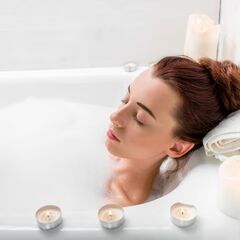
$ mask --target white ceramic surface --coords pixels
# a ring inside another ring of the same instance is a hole
[[[240,222],[223,214],[217,207],[217,177],[219,162],[213,159],[206,159],[204,153],[201,148],[192,155],[190,161],[196,162],[194,167],[179,186],[166,196],[144,204],[125,208],[125,222],[121,228],[111,231],[104,230],[99,223],[96,206],[81,209],[81,197],[77,185],[68,185],[70,180],[64,182],[61,178],[61,189],[63,193],[57,198],[58,202],[52,203],[64,208],[62,209],[63,221],[61,227],[44,233],[37,227],[34,214],[40,199],[33,194],[36,183],[30,181],[25,182],[32,190],[25,189],[23,184],[26,179],[20,173],[26,171],[26,166],[20,164],[16,167],[12,162],[3,162],[1,158],[0,193],[6,193],[0,197],[0,238],[5,240],[22,239],[26,240],[45,239],[63,240],[68,239],[137,239],[162,239],[166,240],[183,239],[199,240],[206,239],[214,239],[223,240],[227,239],[240,240]],[[124,72],[122,68],[106,69],[60,70],[17,72],[0,72],[0,111],[16,103],[20,103],[30,96],[45,100],[49,99],[56,100],[67,100],[77,103],[99,104],[108,107],[116,106],[132,80],[142,69],[137,72],[129,73]],[[198,219],[190,228],[181,229],[172,224],[170,217],[170,208],[174,202],[182,202],[195,205],[198,210]],[[78,170],[69,157],[66,164],[70,179],[78,176]],[[50,175],[44,179],[40,173],[35,179],[41,178],[41,183],[49,184],[55,178]],[[47,188],[44,195],[45,199],[53,199],[53,188]],[[100,149],[96,144],[96,151],[90,154],[98,154],[97,162],[104,154]],[[57,181],[53,181],[51,186],[59,187]],[[14,175],[8,175],[14,167]],[[72,195],[67,194],[70,190]]]

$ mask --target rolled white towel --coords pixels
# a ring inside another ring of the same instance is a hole
[[[229,115],[213,129],[209,132],[206,135],[203,140],[204,150],[205,148],[206,155],[210,156],[214,156],[218,159],[222,161],[231,156],[240,154],[240,110],[237,110]]]

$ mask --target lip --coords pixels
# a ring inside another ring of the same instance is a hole
[[[107,136],[112,140],[114,140],[120,142],[120,141],[115,135],[112,130],[109,129],[107,132]]]

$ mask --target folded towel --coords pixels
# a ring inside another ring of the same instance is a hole
[[[240,110],[237,110],[229,115],[205,136],[203,140],[203,144],[205,149],[206,155],[210,156],[214,156],[218,159],[222,161],[231,156],[240,154]]]

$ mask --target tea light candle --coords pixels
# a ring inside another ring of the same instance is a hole
[[[219,208],[226,214],[237,219],[240,219],[240,155],[236,156],[234,156],[227,159],[220,165],[219,170],[219,191],[218,198]]]
[[[60,208],[54,205],[47,205],[38,209],[35,216],[39,227],[43,230],[48,230],[56,227],[61,224],[62,221],[61,210]]]
[[[172,221],[176,226],[183,227],[189,226],[195,222],[197,217],[197,211],[195,206],[187,204],[181,203],[180,202],[172,205],[170,210],[171,218]]]
[[[99,209],[98,213],[98,217],[101,224],[104,228],[110,229],[118,227],[124,222],[124,211],[122,207],[115,204],[108,204]]]

